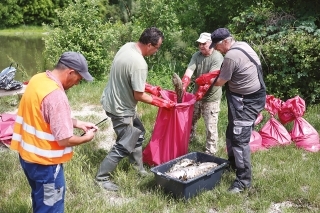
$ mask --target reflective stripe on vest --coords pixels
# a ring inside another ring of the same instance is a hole
[[[21,99],[19,107],[14,126],[14,132],[13,134],[10,148],[18,151],[23,160],[33,163],[36,163],[44,165],[50,165],[63,163],[71,159],[73,154],[72,147],[60,147],[51,132],[50,126],[43,118],[41,111],[41,105],[43,98],[53,91],[61,88],[53,80],[47,77],[46,72],[34,75],[29,82],[25,92]]]

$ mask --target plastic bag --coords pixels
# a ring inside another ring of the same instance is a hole
[[[252,131],[252,134],[251,135],[249,144],[250,150],[252,153],[258,151],[262,150],[266,150],[266,149],[262,144],[262,138],[260,134],[256,131]]]
[[[182,103],[177,103],[176,106],[170,109],[163,108],[159,108],[153,132],[150,141],[143,151],[143,161],[151,166],[158,165],[186,154],[188,153],[188,146],[190,134],[194,104],[196,100],[194,95],[186,92],[183,96]],[[177,98],[175,92],[167,90],[161,90],[161,96],[167,100],[171,100],[176,102]]]
[[[259,132],[262,138],[262,145],[267,148],[269,148],[280,145],[287,145],[291,144],[291,137],[289,133],[285,127],[277,120],[272,116],[261,129]]]
[[[290,132],[290,134],[297,147],[313,152],[318,152],[320,149],[319,139],[319,135],[317,131],[303,118],[301,117],[304,115],[306,107],[305,106],[305,101],[301,98],[298,96],[295,97],[287,100],[285,104],[287,106],[286,110],[287,114],[286,115],[287,120],[293,120],[294,124],[292,129]],[[288,109],[292,110],[290,112]],[[290,113],[290,117],[288,116]]]
[[[298,96],[295,97],[290,99],[289,99],[285,102],[282,105],[280,110],[279,111],[278,115],[279,119],[282,124],[286,124],[292,121],[297,117],[301,117],[304,115],[305,111],[305,101]]]
[[[16,71],[16,68],[12,66],[12,63],[11,65],[3,70],[2,71],[0,74],[0,89],[9,90],[14,90],[19,89],[23,87],[23,85],[21,82],[14,80],[15,75]]]
[[[282,103],[283,103],[280,99],[276,98],[272,95],[267,95],[266,100],[266,104],[265,108],[269,113],[271,116],[270,118],[261,129],[259,132],[262,138],[262,145],[267,148],[270,148],[274,146],[281,145],[287,145],[291,143],[291,137],[289,133],[285,127],[277,120],[273,117],[281,110]]]
[[[13,133],[13,127],[15,120],[16,116],[17,115],[13,114],[4,113],[0,115],[0,143],[1,141],[4,145],[8,146],[11,144],[11,140]]]

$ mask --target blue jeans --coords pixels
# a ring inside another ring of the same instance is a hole
[[[228,124],[226,132],[226,139],[228,155],[231,165],[235,166],[236,172],[236,179],[233,184],[235,186],[239,188],[247,188],[251,186],[252,177],[251,160],[250,146],[249,145],[251,135],[254,125],[254,123],[259,113],[264,109],[265,105],[266,97],[266,93],[264,89],[260,89],[260,90],[252,94],[248,95],[241,95],[230,92],[227,88],[226,93],[228,108]]]
[[[56,165],[43,165],[31,163],[24,161],[19,155],[20,162],[28,181],[31,188],[32,205],[34,213],[63,213],[64,211],[65,183],[64,173],[62,164]]]

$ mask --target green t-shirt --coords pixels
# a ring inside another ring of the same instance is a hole
[[[148,67],[147,63],[134,42],[129,42],[121,47],[119,51],[116,54],[112,63],[109,79],[101,97],[101,103],[105,111],[117,116],[132,116],[135,114],[137,102],[134,97],[134,91],[140,92],[144,92],[145,88],[146,78],[147,80]]]
[[[189,63],[188,68],[189,69],[194,71],[195,78],[197,78],[201,75],[210,72],[208,71],[219,70],[223,61],[223,57],[221,53],[218,51],[214,50],[211,55],[207,56],[205,56],[199,51],[194,54],[193,55]],[[220,99],[222,95],[222,88],[219,86],[214,86],[209,89],[205,95],[201,100],[206,102],[215,101]],[[194,91],[195,93],[198,89],[198,86],[195,82],[195,86]]]

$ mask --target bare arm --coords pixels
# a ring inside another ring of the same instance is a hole
[[[153,98],[149,95],[147,93],[134,91],[134,96],[135,100],[150,104],[151,104]]]
[[[215,86],[223,86],[227,81],[223,79],[222,80],[219,76],[217,80],[214,85]],[[211,83],[213,83],[214,79],[213,80],[212,78]]]
[[[189,76],[187,77],[191,78],[194,72],[195,71],[189,70],[191,69],[186,69],[184,76]]]

